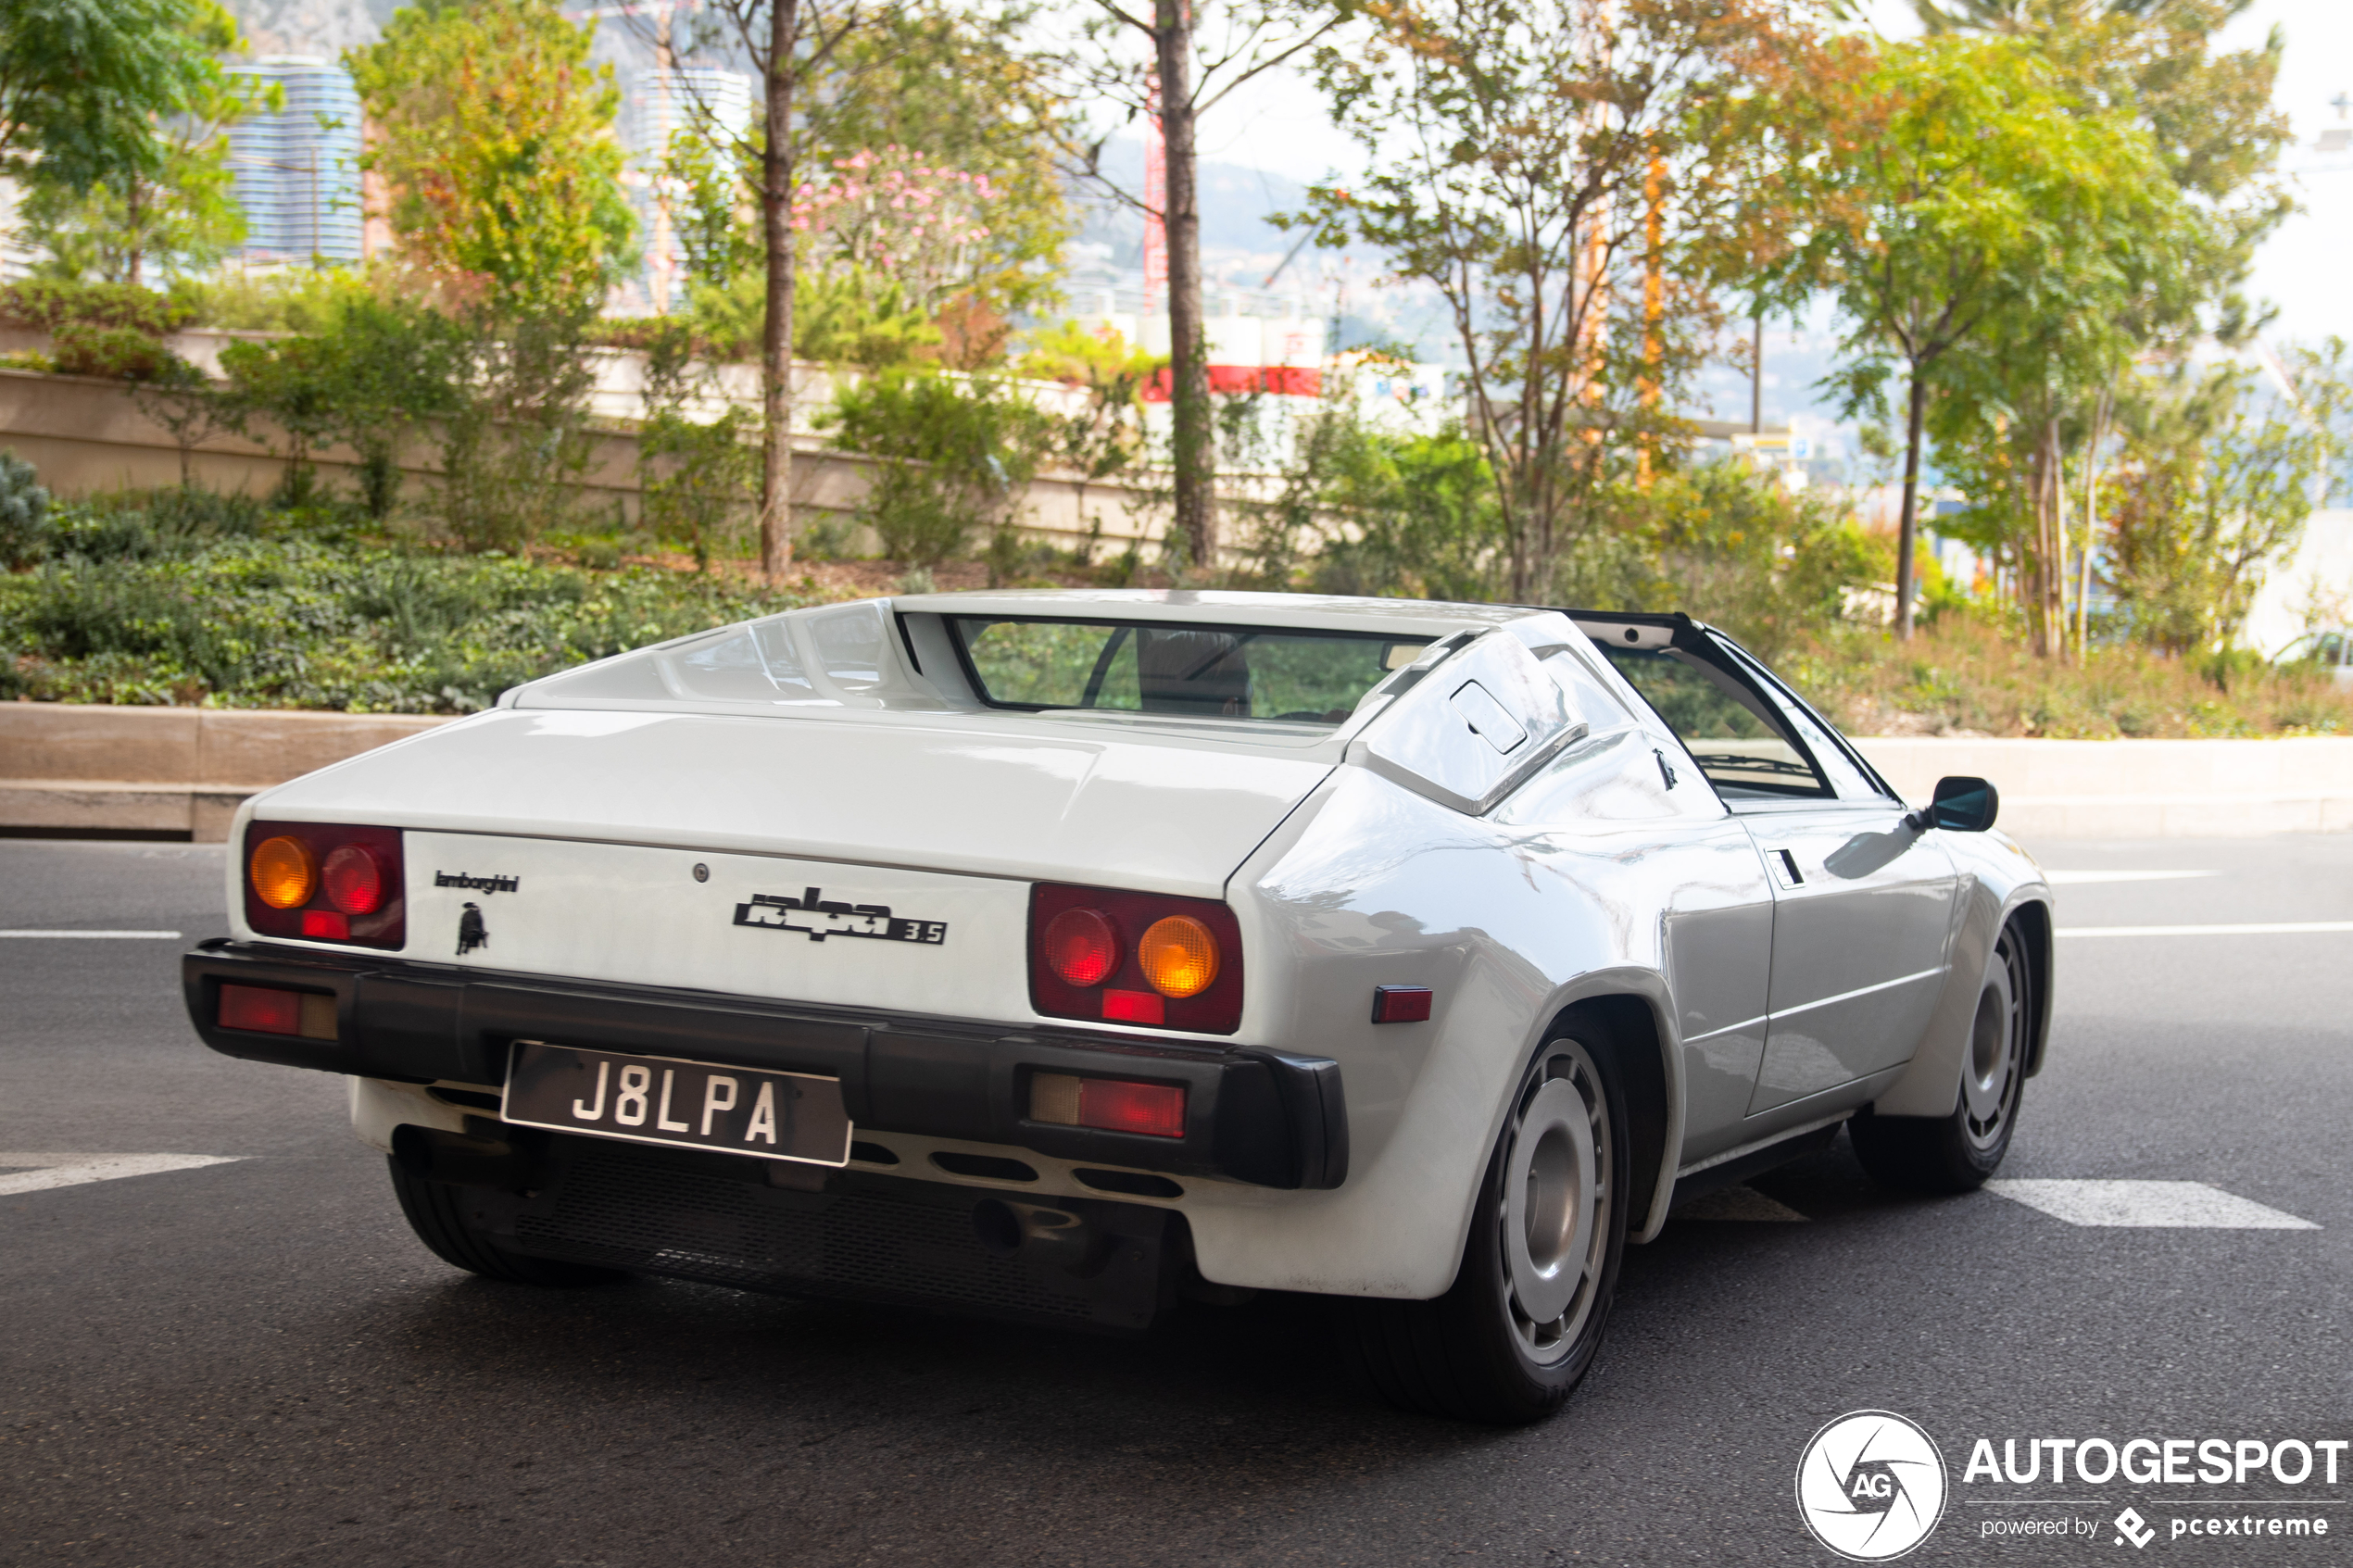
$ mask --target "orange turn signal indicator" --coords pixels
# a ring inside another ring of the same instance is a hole
[[[256,894],[265,905],[275,909],[293,909],[309,901],[317,886],[317,860],[309,847],[299,839],[281,834],[265,840],[255,849],[249,863],[249,878]]]
[[[1215,937],[1202,922],[1189,915],[1171,915],[1157,921],[1146,931],[1138,947],[1138,959],[1147,980],[1161,995],[1176,999],[1190,997],[1207,990],[1217,976],[1220,957]]]

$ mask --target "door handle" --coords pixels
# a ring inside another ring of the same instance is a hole
[[[1805,879],[1799,869],[1793,853],[1785,847],[1767,851],[1767,858],[1772,865],[1776,876],[1783,886],[1793,888],[1803,885]]]

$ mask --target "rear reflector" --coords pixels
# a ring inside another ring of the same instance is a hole
[[[1158,1026],[1165,1022],[1165,999],[1158,993],[1111,988],[1103,991],[1101,1015],[1104,1020]]]
[[[1429,987],[1408,985],[1377,985],[1371,1021],[1374,1024],[1428,1021],[1431,1015],[1433,994]]]
[[[1186,1089],[1182,1086],[1040,1073],[1031,1076],[1030,1121],[1168,1138],[1184,1137]]]
[[[332,1040],[337,1037],[335,1000],[333,997],[253,986],[223,984],[220,991],[218,1021],[220,1027],[243,1031]]]
[[[301,934],[304,937],[341,941],[348,940],[350,934],[350,916],[334,910],[303,909],[301,913]]]

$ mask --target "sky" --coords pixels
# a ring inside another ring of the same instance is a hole
[[[2275,101],[2290,117],[2298,143],[2282,161],[2303,211],[2276,232],[2258,256],[2250,293],[2278,307],[2279,315],[2265,335],[2274,341],[2315,341],[2331,333],[2353,341],[2353,151],[2323,156],[2313,149],[2320,132],[2330,127],[2353,128],[2353,119],[2329,103],[2340,94],[2353,100],[2353,0],[2259,0],[2224,33],[2224,47],[2257,46],[2274,26],[2287,42]],[[1309,84],[1293,74],[1247,83],[1202,127],[1202,155],[1309,182],[1363,167],[1361,150],[1328,123],[1319,98]],[[1889,37],[1906,36],[1918,31],[1906,0],[1876,0],[1865,8],[1869,20]]]

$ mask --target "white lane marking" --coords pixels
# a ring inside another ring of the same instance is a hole
[[[2138,937],[2320,934],[2353,932],[2353,921],[2323,922],[2058,928],[2054,935],[2063,937]]]
[[[2322,1228],[2313,1223],[2196,1181],[2014,1179],[1988,1181],[1986,1190],[2073,1225],[2105,1227],[2239,1228],[2304,1230]]]
[[[1671,1210],[1671,1218],[1708,1222],[1806,1222],[1808,1217],[1746,1185],[1735,1185],[1707,1193]]]
[[[162,930],[79,930],[11,929],[0,931],[0,939],[158,939],[180,940],[182,934],[177,931]]]
[[[2044,872],[2045,879],[2053,885],[2074,885],[2108,883],[2128,883],[2213,877],[2221,874],[2218,870],[2103,870],[2090,869],[2062,870],[2046,868]]]
[[[170,1154],[0,1153],[0,1195],[5,1197],[126,1177],[232,1162],[246,1158]]]

